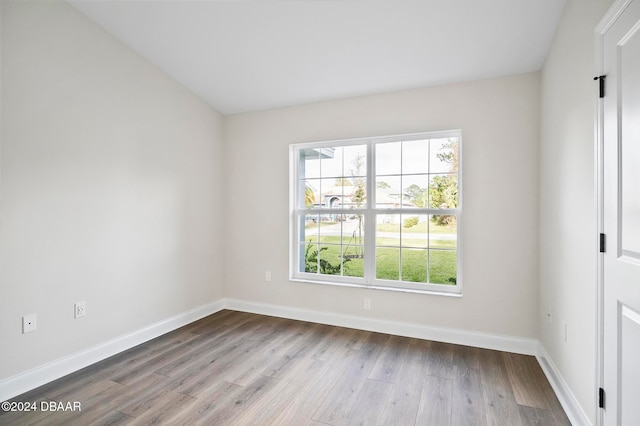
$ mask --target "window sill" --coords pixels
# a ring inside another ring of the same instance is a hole
[[[345,287],[361,288],[379,290],[406,293],[422,294],[438,296],[461,298],[463,296],[462,292],[442,292],[431,290],[422,290],[405,288],[401,288],[381,286],[361,284],[327,281],[308,280],[301,278],[290,278],[290,282],[300,283],[304,283]]]

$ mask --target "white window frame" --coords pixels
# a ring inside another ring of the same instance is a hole
[[[290,144],[290,245],[290,281],[379,289],[454,296],[462,296],[462,207],[463,203],[462,176],[462,135],[460,130],[438,131],[388,136]],[[317,149],[351,145],[367,145],[366,189],[367,201],[365,208],[349,208],[350,213],[362,213],[365,218],[365,241],[364,245],[365,259],[363,278],[303,272],[299,272],[299,263],[302,255],[299,238],[300,232],[300,215],[313,214],[342,214],[345,209],[317,208],[300,208],[299,177],[299,151],[312,148]],[[458,207],[453,209],[413,208],[394,208],[380,209],[376,208],[376,193],[375,146],[380,143],[431,139],[454,138],[458,140]],[[387,280],[375,278],[375,252],[376,214],[406,214],[410,212],[413,215],[455,215],[457,219],[456,268],[456,285]]]

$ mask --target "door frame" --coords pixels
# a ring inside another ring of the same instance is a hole
[[[604,126],[604,100],[599,97],[599,84],[594,84],[595,111],[594,122],[595,167],[596,213],[596,247],[600,246],[600,234],[604,232]],[[596,386],[594,390],[594,398],[596,410],[596,425],[600,426],[604,425],[604,410],[599,408],[599,388],[604,388],[604,267],[604,254],[597,251],[596,256],[596,368]],[[595,28],[595,76],[601,76],[605,73],[604,66],[604,37],[608,31],[633,0],[616,0]],[[605,86],[605,97],[607,89],[614,89]]]

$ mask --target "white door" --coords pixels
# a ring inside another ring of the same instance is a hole
[[[603,332],[602,339],[603,373],[605,396],[604,425],[640,425],[640,0],[632,0],[622,9],[622,13],[611,19],[612,25],[604,31],[603,45],[605,88],[603,103],[604,120],[603,125],[603,229],[606,236],[606,250],[603,261]]]

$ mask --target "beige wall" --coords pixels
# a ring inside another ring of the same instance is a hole
[[[3,2],[2,43],[2,95],[0,280],[0,375],[1,379],[92,346],[222,297],[220,228],[222,221],[222,116],[63,2]],[[21,335],[21,316],[30,313],[38,313],[38,332]],[[86,300],[88,316],[73,320],[73,302]]]
[[[594,164],[594,123],[596,86],[592,79],[595,71],[594,29],[612,2],[611,0],[569,0],[551,50],[542,72],[540,170],[540,340],[591,421],[595,423],[595,345],[596,317],[595,294],[596,242]],[[563,320],[567,325],[567,342],[564,341]],[[547,310],[551,311],[552,321],[548,321]]]
[[[539,73],[379,95],[229,116],[225,118],[226,161],[228,165],[227,190],[225,294],[232,298],[338,313],[532,338],[537,337],[537,235],[539,108]],[[290,282],[288,278],[289,228],[288,202],[289,144],[293,143],[462,128],[464,204],[463,254],[464,296],[459,298]],[[363,311],[364,297],[372,298],[373,310]],[[264,282],[265,270],[272,271],[272,282]]]

